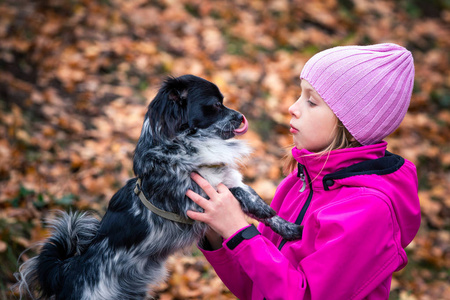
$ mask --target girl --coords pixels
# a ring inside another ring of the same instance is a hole
[[[302,91],[299,99],[289,108],[291,130],[295,146],[292,150],[291,172],[278,187],[271,205],[281,217],[303,226],[302,240],[286,241],[262,224],[256,228],[248,224],[236,200],[224,185],[213,187],[196,173],[191,176],[204,190],[209,197],[209,201],[190,190],[186,195],[204,209],[204,213],[188,211],[189,218],[207,223],[211,228],[199,247],[228,288],[240,299],[388,299],[392,274],[406,266],[407,258],[404,249],[413,239],[420,225],[420,210],[417,192],[418,184],[416,169],[412,163],[387,151],[387,143],[382,140],[398,127],[408,109],[414,80],[414,68],[412,54],[404,48],[394,44],[380,44],[368,46],[347,46],[331,48],[315,55],[306,64],[300,75]]]

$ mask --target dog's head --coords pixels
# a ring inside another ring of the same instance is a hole
[[[149,147],[153,147],[161,145],[173,146],[171,142],[177,139],[184,138],[191,136],[205,136],[226,139],[232,138],[236,135],[245,133],[247,126],[247,122],[244,116],[238,112],[228,108],[223,105],[223,96],[216,85],[202,78],[191,75],[186,75],[176,78],[167,78],[150,104],[147,112],[139,141],[135,153],[135,161],[136,159],[136,153],[145,153]],[[244,122],[243,128],[238,127]]]
[[[147,117],[155,139],[171,140],[181,134],[194,133],[202,129],[207,129],[223,139],[234,137],[235,131],[244,120],[243,115],[238,112],[228,108],[223,105],[223,96],[216,85],[202,78],[191,75],[186,75],[176,78],[170,78],[166,79],[158,93],[149,106]]]

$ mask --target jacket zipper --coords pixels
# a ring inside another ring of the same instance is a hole
[[[298,163],[298,173],[297,175],[303,183],[301,188],[298,192],[303,192],[306,188],[306,184],[308,184],[310,191],[307,199],[301,210],[299,215],[294,223],[300,225],[302,222],[313,196],[313,192],[312,187],[311,180],[307,171],[304,165]],[[278,248],[280,251],[287,241],[287,240],[283,239],[280,244]]]
[[[305,170],[304,166],[298,163],[298,172],[297,177],[299,177],[302,182],[302,186],[299,191],[299,192],[303,192],[306,188],[306,181]]]

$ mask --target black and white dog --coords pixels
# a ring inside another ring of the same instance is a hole
[[[42,245],[40,254],[24,263],[16,275],[21,296],[29,295],[33,297],[60,299],[143,299],[151,286],[165,279],[166,273],[164,265],[169,255],[190,246],[204,235],[208,225],[188,219],[186,210],[201,210],[195,203],[184,195],[190,189],[207,197],[189,175],[196,171],[215,186],[222,182],[226,185],[240,202],[244,212],[269,226],[287,240],[301,238],[301,227],[282,219],[249,187],[242,183],[242,176],[237,169],[237,161],[250,152],[244,141],[232,139],[236,134],[244,134],[248,124],[243,115],[223,105],[223,96],[215,84],[192,75],[167,79],[149,106],[134,156],[134,171],[137,177],[130,180],[111,199],[106,213],[101,221],[85,213],[61,213],[60,218],[50,222],[54,234]]]

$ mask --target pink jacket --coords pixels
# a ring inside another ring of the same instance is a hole
[[[281,217],[304,226],[302,240],[287,242],[262,223],[257,227],[261,234],[240,241],[232,250],[226,243],[244,233],[238,233],[223,242],[223,247],[215,251],[201,250],[228,288],[241,300],[248,299],[388,299],[392,274],[407,265],[407,258],[404,248],[412,241],[420,226],[420,210],[417,192],[418,182],[415,166],[410,162],[386,151],[386,142],[373,145],[332,151],[329,156],[325,155],[321,157],[305,156],[312,153],[294,148],[292,152],[300,167],[284,179],[278,188],[271,205]]]

